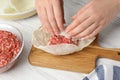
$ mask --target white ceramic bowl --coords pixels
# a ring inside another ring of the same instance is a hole
[[[22,45],[20,50],[18,54],[6,65],[2,67],[0,67],[0,73],[4,72],[8,70],[17,62],[18,58],[22,52],[24,46],[24,42],[22,34],[17,28],[7,24],[1,24],[0,22],[0,30],[3,30],[8,31],[16,35],[20,41]]]

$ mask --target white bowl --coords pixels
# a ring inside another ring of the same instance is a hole
[[[8,70],[17,62],[18,58],[22,52],[24,46],[24,42],[22,34],[17,28],[7,24],[1,24],[0,22],[0,30],[3,30],[8,31],[16,35],[20,41],[22,45],[20,50],[18,54],[6,65],[2,67],[0,67],[0,73],[4,72]]]

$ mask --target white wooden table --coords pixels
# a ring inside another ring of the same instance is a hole
[[[15,27],[19,28],[22,33],[23,33],[25,44],[23,52],[19,59],[19,60],[15,66],[10,70],[4,73],[0,74],[0,80],[80,80],[86,75],[81,73],[76,73],[64,71],[57,70],[53,69],[49,69],[40,67],[35,67],[30,65],[28,61],[28,55],[30,51],[32,45],[31,41],[32,37],[32,32],[40,26],[40,23],[38,18],[36,17],[38,16],[35,16],[24,20],[14,21],[7,21],[7,22],[15,25],[16,24],[21,26],[22,27],[17,26]],[[100,36],[100,43],[102,46],[109,47],[120,47],[120,25],[117,23],[113,25],[110,25],[108,29],[103,30]],[[3,22],[4,20],[0,20],[1,23],[1,21]]]
[[[15,27],[19,28],[22,33],[23,33],[25,44],[23,52],[20,57],[19,60],[15,66],[10,70],[4,73],[0,74],[0,80],[80,80],[86,75],[82,73],[76,73],[64,71],[52,69],[44,68],[40,67],[36,67],[29,64],[28,60],[28,56],[32,45],[31,41],[32,39],[32,32],[40,26],[40,22],[37,16],[33,16],[33,17],[27,19],[14,21],[8,21],[7,22],[12,24],[15,25],[20,25]],[[107,47],[113,47],[120,48],[120,19],[116,19],[115,22],[115,23],[109,25],[109,27],[107,27],[102,31],[100,35],[99,42],[102,46]],[[65,12],[69,12],[65,15],[67,16],[67,15],[71,16],[70,12],[68,11]],[[6,20],[0,20],[0,22],[1,22],[5,21],[6,23]],[[68,22],[70,21],[69,17],[67,17]]]

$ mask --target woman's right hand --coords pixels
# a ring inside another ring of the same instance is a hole
[[[36,0],[35,4],[36,6],[37,12],[42,24],[42,26],[44,30],[52,35],[56,35],[60,33],[60,30],[61,32],[64,28],[64,21],[65,23],[64,19],[63,4],[63,0]]]

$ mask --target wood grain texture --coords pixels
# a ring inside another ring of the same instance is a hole
[[[41,50],[34,47],[32,47],[29,57],[29,61],[32,65],[51,68],[57,69],[70,71],[77,72],[88,73],[90,72],[95,68],[96,64],[96,60],[101,57],[105,58],[109,58],[115,60],[119,60],[120,62],[120,57],[118,53],[120,50],[118,49],[110,49],[100,48],[97,44],[95,40],[92,44],[81,51],[77,52],[73,54],[62,56],[57,56],[50,54],[47,53]]]

